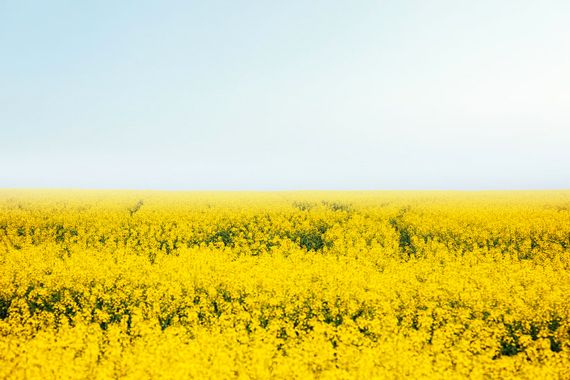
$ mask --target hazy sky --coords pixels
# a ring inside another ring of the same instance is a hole
[[[447,189],[570,188],[570,1],[470,1],[177,1],[48,1],[0,0],[0,187],[62,187],[188,189]]]

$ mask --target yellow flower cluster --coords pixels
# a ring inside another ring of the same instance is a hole
[[[308,192],[234,193],[99,191],[4,191],[0,192],[0,378],[19,379],[154,379],[205,378],[220,379],[402,378],[547,379],[570,378],[570,191],[546,192]]]

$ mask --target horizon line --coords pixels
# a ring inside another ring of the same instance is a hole
[[[533,192],[556,191],[570,191],[570,188],[352,188],[346,189],[336,188],[287,188],[271,189],[249,188],[212,188],[208,189],[186,188],[122,188],[106,187],[102,188],[92,187],[0,187],[0,191],[97,191],[106,192],[117,191],[121,192],[136,191],[161,192],[215,192],[219,193],[228,192],[260,192],[329,192]]]

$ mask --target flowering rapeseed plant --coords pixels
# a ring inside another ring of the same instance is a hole
[[[570,192],[338,192],[244,193],[69,192],[0,191],[0,378],[135,378],[272,378],[569,378],[570,366]]]

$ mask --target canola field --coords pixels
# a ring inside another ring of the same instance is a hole
[[[0,379],[340,379],[438,379],[461,378],[486,379],[570,379],[570,191],[501,192],[218,192],[56,191],[0,190]]]

